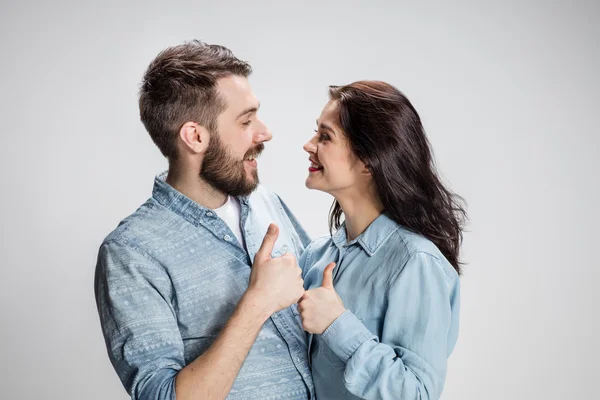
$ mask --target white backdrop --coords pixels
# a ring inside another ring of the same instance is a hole
[[[326,233],[330,197],[304,188],[308,160],[302,148],[327,97],[327,86],[362,79],[386,80],[401,89],[419,110],[443,175],[452,189],[466,198],[471,219],[464,243],[465,274],[462,279],[461,329],[458,346],[451,357],[444,399],[594,399],[600,353],[597,285],[600,275],[596,251],[600,221],[599,158],[600,54],[600,7],[597,2],[570,1],[402,2],[305,2],[294,4],[257,1],[231,2],[82,2],[2,1],[0,8],[0,160],[2,171],[0,205],[1,259],[0,397],[10,399],[127,399],[106,354],[93,298],[93,274],[97,251],[103,237],[150,195],[153,177],[167,165],[138,120],[137,89],[146,66],[161,49],[194,38],[225,45],[254,66],[251,82],[262,104],[260,114],[274,135],[258,165],[262,182],[280,194],[313,236]]]

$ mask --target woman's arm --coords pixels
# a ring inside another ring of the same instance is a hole
[[[385,313],[381,338],[377,338],[351,311],[344,312],[323,332],[322,339],[346,364],[344,376],[346,388],[356,396],[367,399],[439,399],[445,382],[447,359],[454,345],[457,335],[459,307],[459,283],[457,275],[444,268],[443,261],[427,253],[415,253],[407,262],[398,275],[389,280],[388,305]]]

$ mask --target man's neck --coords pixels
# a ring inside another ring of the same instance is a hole
[[[215,189],[215,188],[203,180],[198,174],[174,171],[169,169],[166,182],[174,188],[195,202],[207,208],[216,209],[224,205],[228,199],[228,195]]]
[[[336,196],[336,199],[339,203],[343,211],[346,228],[347,237],[347,241],[352,241],[367,229],[370,224],[385,210],[375,194],[367,191],[358,191],[353,193]]]

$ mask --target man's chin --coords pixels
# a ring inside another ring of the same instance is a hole
[[[243,192],[238,195],[242,196],[247,196],[254,192],[258,186],[259,184],[259,180],[257,175],[253,174],[251,175],[253,176],[248,176],[244,186],[244,188]]]
[[[250,186],[253,186],[253,190],[258,186],[259,182],[258,174],[256,170],[247,174],[247,181]]]
[[[248,187],[248,190],[242,195],[244,196],[248,196],[254,192],[257,188],[258,186],[258,182]]]

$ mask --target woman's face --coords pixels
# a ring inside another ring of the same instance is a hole
[[[337,101],[329,101],[324,107],[320,116],[317,121],[317,128],[313,137],[303,147],[309,155],[310,162],[309,175],[306,180],[306,186],[310,189],[317,189],[335,195],[363,187],[370,175],[366,171],[364,163],[357,158],[352,151],[345,134],[340,126],[338,105]]]

